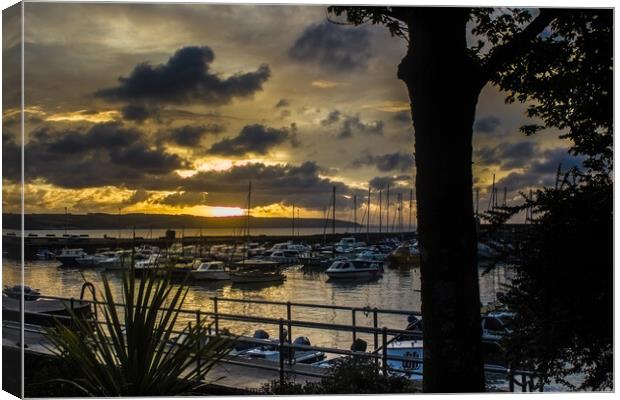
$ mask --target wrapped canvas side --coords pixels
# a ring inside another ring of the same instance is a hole
[[[16,307],[8,307],[9,302],[3,300],[2,316],[3,328],[2,335],[3,339],[2,390],[23,398],[23,373],[24,359],[23,336],[24,332],[23,323],[23,177],[23,96],[22,92],[23,82],[23,15],[22,11],[23,3],[18,3],[2,11],[2,54],[3,81],[2,98],[3,115],[2,122],[2,168],[3,246],[2,250],[3,276],[3,287],[13,289],[10,295],[16,299]]]

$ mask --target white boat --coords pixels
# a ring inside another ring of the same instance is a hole
[[[288,250],[300,252],[307,252],[313,250],[310,246],[302,244],[298,244],[291,242],[293,241],[289,241],[287,242],[274,244],[268,251],[272,251],[270,252],[277,251]]]
[[[381,262],[365,260],[340,260],[335,262],[325,271],[329,278],[336,279],[372,278],[380,276],[383,271],[382,264]]]
[[[128,268],[130,264],[131,260],[131,251],[127,250],[118,250],[116,251],[108,251],[102,252],[97,254],[97,258],[95,261],[95,266],[103,268],[107,270],[118,270]]]
[[[86,253],[83,249],[79,248],[63,248],[60,254],[56,256],[56,260],[60,261],[62,267],[76,267],[92,265],[93,263],[93,258]]]
[[[242,355],[243,358],[263,359],[275,362],[280,361],[280,352],[276,343],[273,345],[262,345],[246,351]],[[325,354],[320,351],[309,349],[298,349],[292,348],[291,359],[295,363],[311,364],[319,362],[325,359]],[[295,339],[292,344],[302,346],[311,346],[310,340],[304,336],[300,336]],[[288,353],[285,353],[285,358],[288,359]]]
[[[359,242],[353,237],[346,237],[348,238],[343,238],[338,242],[334,245],[337,252],[344,253],[348,253],[352,251],[357,248],[363,247],[367,246],[365,242]]]
[[[387,347],[387,365],[390,370],[390,374],[395,375],[402,376],[415,381],[423,379],[423,344],[422,340],[418,340],[411,338],[400,338],[389,343]],[[409,358],[405,360],[390,359],[390,356]]]
[[[275,250],[273,251],[269,251],[265,253],[264,258],[268,260],[283,264],[294,264],[300,262],[300,258],[304,252],[297,250]]]
[[[197,267],[189,272],[191,278],[195,280],[230,280],[230,275],[228,270],[225,266],[224,262],[220,261],[202,261],[198,260]]]
[[[481,314],[482,339],[485,342],[498,342],[508,334],[511,330],[512,319],[514,318],[514,313],[507,311],[492,311],[490,312]],[[423,328],[423,322],[420,316],[411,316],[408,318],[409,324],[406,329],[421,335]]]

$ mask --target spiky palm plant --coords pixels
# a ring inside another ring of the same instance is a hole
[[[72,314],[73,327],[59,324],[45,332],[51,343],[50,349],[63,360],[68,369],[75,372],[75,377],[61,379],[79,388],[87,395],[106,396],[170,395],[192,393],[202,385],[201,378],[231,349],[231,342],[229,338],[207,336],[209,327],[205,320],[179,328],[177,322],[189,288],[184,284],[173,287],[169,273],[161,278],[151,271],[137,282],[131,270],[123,273],[122,280],[123,305],[117,306],[107,277],[102,274],[103,290],[103,301],[95,305],[96,315],[103,316],[98,324]]]

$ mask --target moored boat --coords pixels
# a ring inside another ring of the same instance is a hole
[[[89,265],[92,265],[93,256],[88,255],[83,249],[79,248],[64,248],[59,255],[56,255],[56,260],[60,261],[62,267],[77,267]]]
[[[198,260],[197,267],[189,272],[190,276],[193,280],[230,280],[230,274],[223,261],[206,261]]]
[[[326,274],[332,279],[344,279],[367,278],[374,278],[380,276],[383,271],[382,263],[381,262],[366,260],[339,260],[332,263],[332,265],[326,270]]]
[[[252,283],[275,282],[281,282],[285,280],[285,277],[280,268],[280,265],[276,262],[266,260],[254,259],[245,260],[234,263],[230,273],[230,278],[233,283]]]

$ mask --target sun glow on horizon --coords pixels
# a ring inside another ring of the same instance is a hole
[[[213,206],[214,207],[209,207],[209,211],[212,216],[217,217],[241,216],[245,214],[244,210],[238,207]]]

